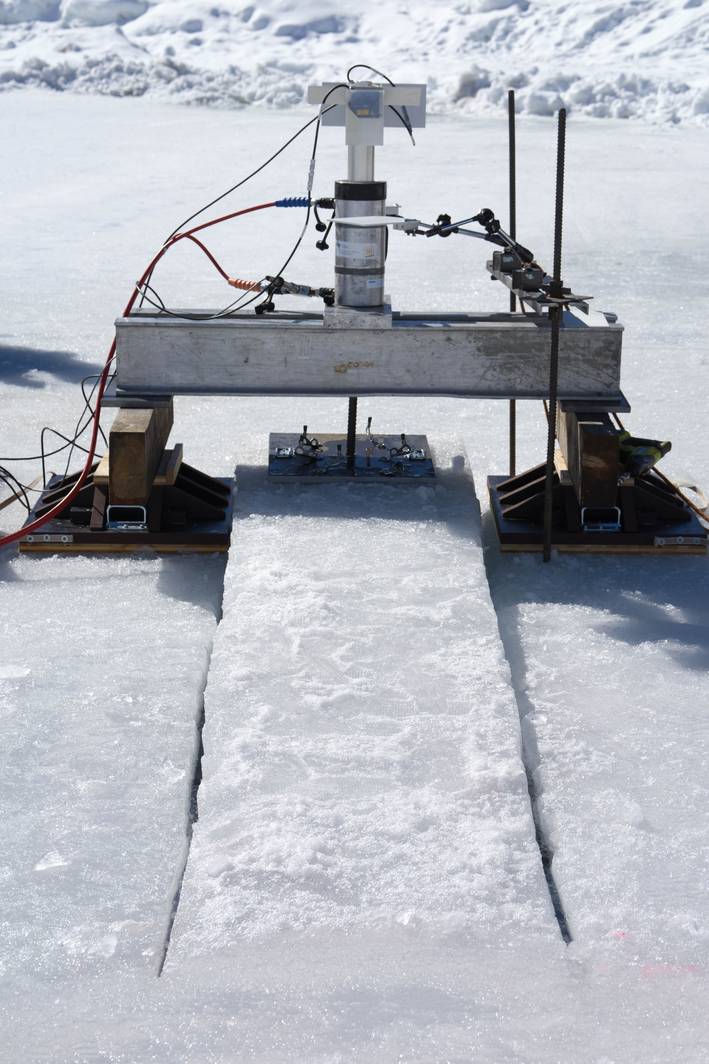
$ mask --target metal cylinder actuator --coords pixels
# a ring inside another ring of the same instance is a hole
[[[337,304],[352,307],[366,307],[381,306],[383,302],[386,247],[386,232],[384,226],[367,227],[349,226],[343,220],[347,218],[384,216],[385,212],[387,186],[384,181],[364,181],[348,180],[335,183],[336,227],[335,291]]]
[[[375,180],[375,148],[384,144],[384,128],[404,128],[413,140],[412,129],[425,126],[426,85],[396,84],[366,65],[356,64],[348,73],[348,84],[328,83],[308,88],[308,101],[321,106],[320,120],[323,126],[344,126],[347,149],[347,180],[337,181],[335,187],[335,231],[336,235],[335,296],[337,305],[355,308],[380,307],[384,304],[384,271],[387,245],[386,222],[378,223],[378,218],[386,215],[386,182]],[[382,78],[381,82],[352,82],[349,74],[358,67]]]

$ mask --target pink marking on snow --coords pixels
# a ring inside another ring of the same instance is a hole
[[[641,967],[641,974],[646,977],[651,977],[659,975],[698,974],[704,970],[701,965],[693,964],[671,964],[658,963],[654,964],[646,964]]]

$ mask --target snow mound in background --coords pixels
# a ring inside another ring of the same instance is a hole
[[[426,80],[432,111],[498,111],[509,87],[516,89],[520,111],[549,116],[563,104],[575,112],[598,117],[640,118],[652,122],[709,124],[709,0],[631,0],[619,4],[596,0],[478,0],[430,4],[415,0],[406,8],[396,0],[352,6],[341,0],[267,0],[249,5],[229,0],[131,0],[0,0],[0,90],[29,86],[115,95],[149,95],[192,103],[231,106],[258,104],[281,107],[301,103],[308,83],[342,77],[349,64],[367,60],[400,80]]]
[[[64,21],[68,23],[74,22],[91,26],[97,26],[115,23],[120,25],[144,14],[148,9],[149,5],[147,0],[64,0],[61,6],[61,10]]]

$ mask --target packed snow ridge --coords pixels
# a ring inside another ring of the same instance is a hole
[[[427,81],[432,111],[499,111],[508,88],[516,89],[519,111],[549,116],[562,104],[576,113],[599,117],[638,118],[655,123],[709,125],[709,0],[567,0],[477,0],[435,3],[395,0],[349,4],[339,0],[269,0],[247,5],[229,0],[0,0],[0,90],[29,86],[86,93],[173,98],[182,102],[233,107],[251,104],[285,107],[301,103],[308,83],[341,78],[350,64],[367,61],[399,80]]]

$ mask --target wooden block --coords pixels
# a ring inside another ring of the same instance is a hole
[[[164,451],[154,480],[154,485],[158,487],[174,485],[182,463],[183,457],[183,445],[179,442],[172,449]]]
[[[102,457],[93,475],[94,484],[107,487],[109,483],[109,452],[107,451]]]
[[[99,531],[103,529],[105,520],[105,514],[108,498],[108,490],[107,486],[101,485],[96,485],[94,489],[89,527],[93,531]]]
[[[557,433],[560,448],[565,460],[580,506],[598,508],[617,506],[617,485],[620,468],[619,443],[619,432],[613,425],[608,413],[587,413],[578,411],[565,411],[561,409],[558,414]]]
[[[166,407],[139,409],[121,408],[111,428],[109,438],[109,495],[111,504],[143,505],[147,503],[173,422],[173,403]]]

